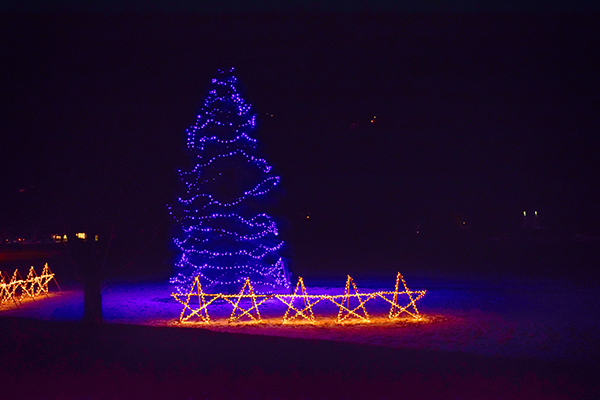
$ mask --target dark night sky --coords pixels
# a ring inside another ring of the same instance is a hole
[[[184,129],[193,123],[195,113],[215,68],[232,65],[261,121],[257,135],[268,160],[277,167],[286,193],[276,210],[285,220],[295,241],[312,232],[373,240],[381,236],[404,237],[420,229],[449,233],[464,220],[482,236],[506,235],[522,222],[522,210],[539,210],[543,225],[553,232],[600,234],[598,203],[600,103],[597,67],[600,63],[600,20],[592,5],[573,10],[559,2],[551,3],[558,12],[548,13],[517,6],[503,14],[468,7],[455,12],[447,10],[406,10],[357,12],[361,7],[325,13],[313,6],[298,12],[265,8],[267,12],[250,13],[232,5],[234,12],[203,12],[189,6],[184,12],[156,6],[141,12],[137,6],[93,12],[65,7],[58,13],[8,9],[2,14],[2,151],[1,222],[4,232],[43,229],[44,224],[59,226],[66,216],[97,210],[104,221],[115,217],[147,233],[165,224],[165,204],[174,194],[175,168],[183,162]]]

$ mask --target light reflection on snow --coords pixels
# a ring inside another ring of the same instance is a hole
[[[386,318],[389,308],[385,302],[368,304],[372,307],[381,307],[382,314],[373,313],[374,319],[370,324],[356,323],[340,326],[327,316],[335,316],[338,310],[334,305],[326,305],[330,310],[321,309],[315,324],[281,324],[281,316],[286,306],[279,302],[270,303],[260,312],[265,322],[260,324],[245,323],[227,324],[227,318],[231,312],[231,306],[224,303],[215,305],[214,312],[225,318],[212,324],[181,324],[177,321],[182,306],[170,297],[172,287],[168,282],[156,283],[110,283],[105,285],[103,292],[103,311],[106,322],[172,327],[179,329],[203,329],[240,334],[253,334],[307,339],[340,341],[398,348],[426,349],[551,360],[581,360],[588,356],[600,339],[597,319],[590,317],[590,310],[598,309],[600,305],[596,290],[578,288],[558,282],[533,282],[512,278],[499,281],[467,280],[440,277],[414,279],[410,277],[411,288],[428,289],[418,308],[423,320],[401,319],[391,322]],[[80,289],[65,289],[61,282],[64,293],[26,304],[20,308],[1,311],[1,315],[50,320],[80,320],[83,314],[83,295]],[[344,288],[331,285],[329,280],[307,279],[309,292],[343,294]],[[389,278],[384,286],[375,279],[366,284],[360,284],[370,290],[389,289]]]

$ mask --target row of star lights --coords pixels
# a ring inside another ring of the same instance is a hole
[[[210,318],[207,307],[218,299],[223,299],[234,307],[228,321],[235,322],[246,316],[252,321],[257,322],[262,321],[258,307],[268,300],[274,298],[279,300],[288,306],[283,318],[282,324],[290,323],[295,319],[300,317],[314,324],[316,322],[312,307],[323,300],[327,300],[339,307],[336,323],[342,323],[351,318],[357,319],[363,322],[372,322],[364,305],[370,300],[379,297],[392,305],[388,317],[391,321],[405,312],[416,320],[422,320],[415,303],[425,295],[427,291],[410,291],[402,275],[398,272],[394,291],[380,291],[368,293],[359,293],[353,279],[348,275],[344,295],[308,295],[301,276],[292,295],[272,294],[256,294],[248,278],[238,295],[204,293],[198,277],[195,279],[188,293],[173,293],[172,297],[184,306],[179,320],[182,324],[197,316],[202,322],[210,323]],[[400,295],[405,295],[409,298],[407,304],[402,306],[398,303]],[[251,308],[243,308],[240,304],[242,299],[250,299]],[[359,305],[351,309],[349,305],[351,298],[357,299]],[[198,303],[198,308],[191,307],[190,300],[197,297]],[[293,305],[296,299],[302,299],[303,308]],[[400,280],[404,287],[404,291],[399,291]],[[354,294],[350,293],[353,288]]]
[[[0,273],[0,305],[11,300],[18,305],[19,300],[25,297],[35,298],[41,294],[47,294],[49,290],[48,287],[50,281],[54,280],[57,285],[54,274],[50,270],[47,263],[46,263],[40,275],[38,277],[32,265],[26,278],[22,279],[17,268],[14,272],[11,279],[7,282],[5,278],[4,273]]]
[[[252,189],[246,191],[238,198],[226,203],[218,201],[211,194],[200,190],[204,185],[217,179],[221,174],[213,178],[202,178],[202,170],[210,165],[219,158],[240,155],[246,158],[247,162],[256,166],[266,175],[273,169],[264,159],[255,157],[245,152],[243,148],[254,149],[256,145],[256,139],[250,137],[249,133],[255,129],[256,115],[250,113],[251,106],[242,100],[235,88],[236,78],[231,76],[224,80],[213,79],[212,83],[225,89],[227,94],[219,97],[216,90],[210,90],[202,110],[198,113],[196,124],[187,130],[187,145],[189,149],[201,152],[210,144],[217,145],[224,145],[232,151],[215,155],[209,159],[205,159],[203,153],[197,153],[199,161],[190,172],[178,171],[186,186],[188,198],[178,198],[181,205],[190,207],[198,199],[202,197],[209,200],[197,209],[182,209],[183,213],[181,223],[185,222],[187,226],[182,229],[187,236],[184,240],[175,239],[174,244],[183,252],[178,267],[192,267],[197,275],[210,283],[232,284],[244,282],[242,278],[230,281],[218,281],[207,277],[202,270],[227,270],[236,269],[264,276],[276,275],[276,282],[270,285],[275,287],[288,282],[280,272],[284,270],[281,257],[274,265],[267,265],[259,262],[268,254],[282,248],[283,242],[270,246],[265,246],[259,243],[254,250],[242,249],[235,251],[212,251],[207,249],[197,250],[189,246],[194,239],[199,243],[207,243],[216,238],[209,236],[201,240],[194,237],[195,232],[214,233],[216,237],[227,237],[251,245],[252,241],[271,235],[278,236],[276,225],[267,214],[260,214],[249,220],[236,213],[204,215],[211,206],[220,207],[234,207],[249,197],[264,195],[279,183],[279,176],[267,177]],[[222,266],[205,264],[195,265],[190,261],[189,254],[204,255],[209,259],[227,256],[247,256],[257,261],[251,265]],[[217,121],[213,106],[215,102],[234,103],[237,116],[244,117],[236,124]],[[243,234],[224,229],[216,229],[209,226],[220,218],[236,220],[251,231]],[[232,140],[218,139],[210,129],[215,126],[233,128],[236,135]],[[190,277],[180,274],[170,281],[178,286],[177,290],[181,292],[190,282]],[[201,137],[197,135],[206,132],[210,133]]]

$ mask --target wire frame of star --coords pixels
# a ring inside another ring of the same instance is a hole
[[[245,319],[254,322],[262,322],[259,307],[268,300],[276,299],[288,306],[282,320],[282,324],[294,323],[298,321],[316,323],[315,313],[313,307],[321,301],[329,301],[339,309],[335,322],[339,324],[352,321],[371,323],[371,318],[366,307],[367,303],[371,300],[379,298],[390,304],[389,320],[398,319],[405,314],[417,320],[421,319],[416,303],[426,294],[425,290],[412,291],[408,289],[407,285],[402,275],[398,273],[396,279],[396,283],[393,291],[360,292],[351,276],[347,277],[344,294],[337,295],[315,294],[308,294],[303,280],[300,276],[293,294],[256,294],[248,277],[241,290],[238,294],[204,293],[199,279],[197,276],[187,294],[172,293],[172,297],[184,306],[179,319],[181,323],[188,322],[195,317],[203,323],[211,323],[207,308],[218,299],[222,299],[233,307],[228,322],[236,322]]]
[[[60,287],[49,267],[47,263],[44,266],[40,275],[37,274],[33,266],[30,268],[25,280],[16,269],[10,278],[5,272],[0,272],[0,306],[11,301],[18,306],[24,298],[36,298],[42,295],[49,296],[49,284],[53,280],[60,292]]]

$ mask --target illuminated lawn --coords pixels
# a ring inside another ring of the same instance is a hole
[[[407,315],[389,320],[390,303],[378,297],[367,301],[370,323],[355,317],[338,324],[339,307],[327,300],[314,305],[314,321],[303,318],[283,325],[282,318],[288,307],[283,301],[269,301],[260,306],[261,323],[248,318],[229,323],[233,305],[220,298],[210,308],[211,322],[179,322],[182,305],[171,297],[172,286],[166,282],[107,282],[103,291],[104,324],[90,329],[81,324],[83,295],[77,286],[61,282],[63,292],[23,303],[19,308],[7,303],[0,312],[0,355],[4,361],[0,373],[4,398],[116,398],[394,398],[530,398],[559,399],[592,398],[599,393],[594,372],[597,368],[599,334],[597,318],[590,313],[599,306],[595,290],[555,281],[444,276],[407,276],[410,290],[428,290],[418,304],[420,319]],[[306,292],[332,296],[344,295],[344,279],[304,279]],[[359,292],[389,291],[393,275],[383,278],[356,278]]]
[[[183,306],[171,297],[172,285],[165,282],[151,283],[146,282],[136,283],[113,282],[105,284],[103,292],[103,313],[106,322],[180,328],[184,327],[224,332],[339,341],[402,348],[451,351],[494,356],[502,356],[548,360],[583,360],[598,349],[596,345],[600,338],[597,319],[591,315],[600,306],[595,289],[580,288],[558,281],[536,281],[513,278],[412,277],[408,275],[406,279],[411,290],[427,290],[427,294],[417,302],[421,320],[406,314],[393,320],[389,320],[390,303],[380,298],[373,298],[365,304],[371,322],[355,318],[346,319],[343,324],[337,323],[339,307],[331,301],[322,301],[313,306],[314,322],[298,317],[291,323],[282,324],[282,319],[288,307],[284,302],[272,299],[259,306],[262,322],[257,323],[246,316],[233,323],[228,322],[233,308],[231,303],[221,298],[210,305],[210,325],[195,317],[184,323],[178,322]],[[4,307],[1,315],[60,321],[79,321],[83,314],[83,294],[78,287],[66,288],[63,293],[27,303],[18,308],[9,305]],[[344,278],[328,279],[306,278],[306,292],[330,296],[344,295]],[[360,293],[393,290],[394,274],[386,278],[355,279]],[[243,299],[241,306],[251,308],[250,299]]]

